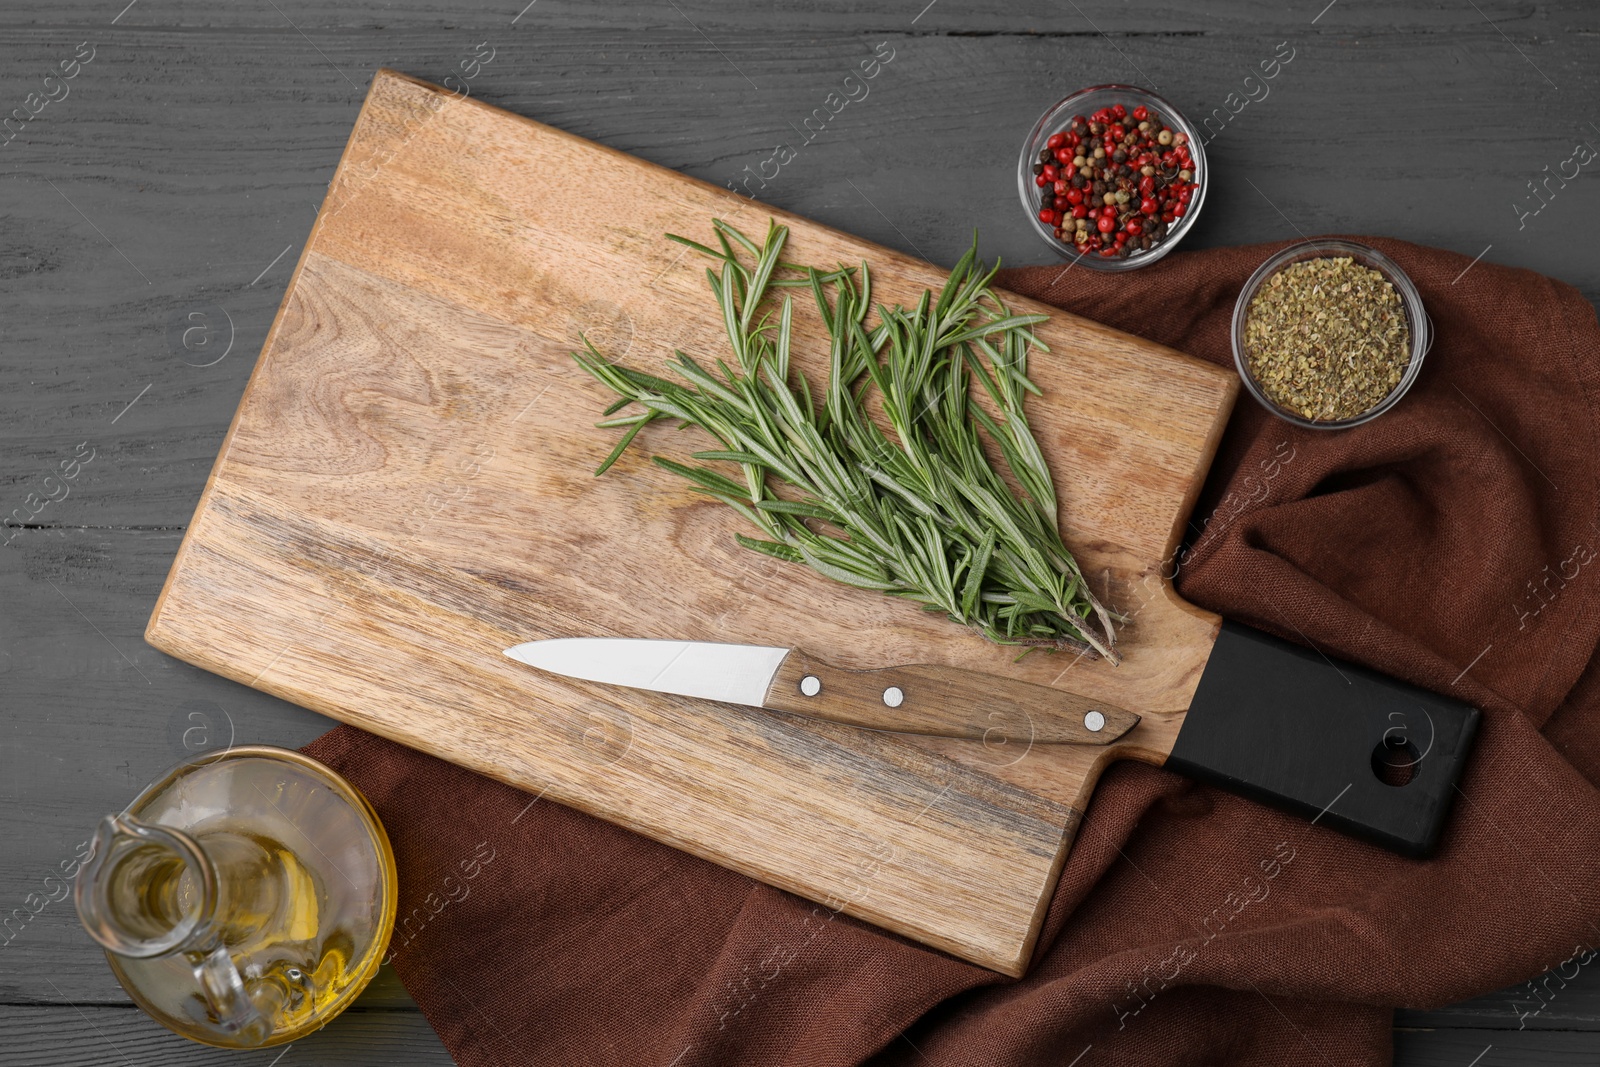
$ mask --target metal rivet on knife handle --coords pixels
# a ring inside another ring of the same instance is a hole
[[[820,692],[822,687],[820,679],[813,675],[807,675],[800,680],[799,687],[802,693],[807,696],[815,696]]]
[[[1097,733],[1101,731],[1105,725],[1105,717],[1099,710],[1091,710],[1084,715],[1084,725],[1089,731]]]
[[[904,693],[899,687],[891,686],[884,690],[883,695],[883,700],[884,704],[891,708],[897,708],[904,702]]]

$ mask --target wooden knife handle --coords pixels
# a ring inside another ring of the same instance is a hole
[[[797,648],[790,651],[773,678],[763,704],[768,708],[878,730],[983,740],[988,743],[1109,745],[1139,723],[1139,716],[1118,707],[1058,689],[974,671],[939,665],[909,665],[859,671],[847,670],[828,664]]]

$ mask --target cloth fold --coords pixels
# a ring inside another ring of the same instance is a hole
[[[1063,869],[1028,976],[1011,981],[579,813],[346,726],[305,749],[350,778],[376,806],[397,851],[402,885],[392,964],[459,1064],[858,1065],[1387,1064],[1393,1007],[1433,1007],[1505,986],[1600,946],[1600,671],[1590,666],[1600,632],[1600,451],[1596,439],[1600,338],[1593,308],[1573,289],[1541,276],[1393,240],[1365,239],[1397,261],[1419,287],[1437,333],[1419,380],[1401,404],[1372,423],[1340,433],[1302,430],[1274,418],[1242,394],[1195,512],[1175,581],[1185,598],[1237,620],[1480,705],[1485,719],[1438,856],[1414,862],[1150,766],[1117,763],[1101,781]],[[1240,285],[1275,245],[1176,253],[1133,275],[1036,266],[1003,273],[1005,287],[1220,364],[1230,364],[1229,320]],[[1508,1024],[1539,1005],[1507,1006]]]

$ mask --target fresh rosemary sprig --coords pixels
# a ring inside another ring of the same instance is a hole
[[[597,423],[627,431],[596,473],[606,471],[646,425],[662,417],[706,431],[720,446],[691,454],[694,460],[738,466],[740,481],[714,467],[654,457],[655,462],[738,511],[765,535],[736,538],[748,548],[803,565],[837,581],[910,599],[1005,644],[1093,650],[1115,663],[1115,615],[1096,599],[1060,536],[1053,480],[1024,413],[1025,394],[1039,391],[1026,375],[1030,348],[1046,349],[1029,329],[1048,316],[1009,314],[989,286],[994,274],[977,260],[976,245],[961,258],[938,296],[926,291],[914,308],[877,306],[877,324],[868,325],[872,282],[867,264],[825,272],[780,261],[788,229],[772,223],[762,246],[720,220],[714,221],[719,250],[671,234],[669,238],[721,262],[720,271],[706,269],[710,288],[721,309],[734,359],[709,370],[679,350],[670,365],[682,384],[610,363],[585,339],[577,363],[621,398],[604,413],[611,417],[632,401],[643,410]],[[774,309],[769,289],[809,287],[831,339],[828,381],[815,387],[791,361],[793,307],[787,294]],[[984,437],[993,442],[1022,493],[1015,493],[985,452]],[[889,433],[868,413],[867,397],[876,391]],[[974,377],[993,406],[992,414],[970,395]]]

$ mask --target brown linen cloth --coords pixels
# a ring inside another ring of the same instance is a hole
[[[397,851],[402,885],[393,965],[459,1064],[705,1065],[1368,1064],[1389,1062],[1392,1007],[1441,1005],[1522,980],[1600,945],[1600,671],[1587,669],[1600,632],[1597,403],[1600,343],[1594,311],[1575,290],[1541,276],[1391,240],[1375,240],[1418,284],[1438,334],[1421,377],[1404,402],[1371,424],[1338,434],[1294,429],[1242,395],[1194,518],[1196,547],[1176,578],[1183,596],[1227,616],[1480,705],[1486,717],[1438,857],[1414,862],[1152,767],[1120,763],[1101,782],[1062,873],[1029,974],[1014,982],[596,820],[345,726],[306,749],[350,777],[377,807]],[[1130,276],[1035,267],[1008,272],[1004,285],[1219,364],[1230,363],[1229,318],[1243,280],[1277,245],[1180,253]],[[1508,1027],[1540,1005],[1532,994],[1506,1006]]]

